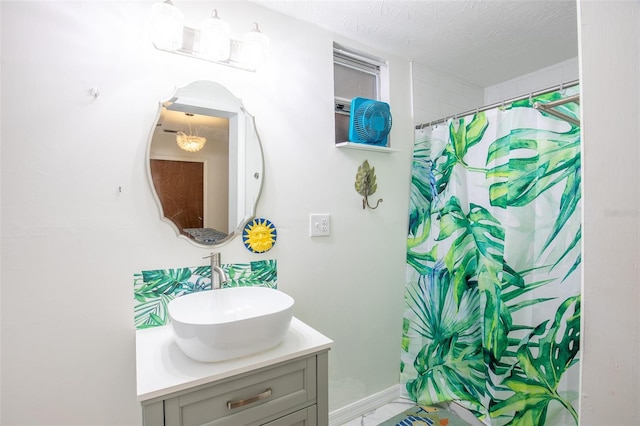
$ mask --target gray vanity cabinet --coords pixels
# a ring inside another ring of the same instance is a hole
[[[326,350],[315,354],[301,357],[181,391],[169,394],[157,399],[143,402],[143,421],[145,426],[165,425],[170,426],[295,426],[326,426],[328,422],[328,355]]]

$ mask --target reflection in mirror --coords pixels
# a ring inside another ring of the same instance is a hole
[[[255,209],[261,189],[263,170],[262,150],[253,117],[244,110],[242,103],[225,88],[214,82],[198,81],[177,90],[175,96],[161,104],[159,116],[148,147],[148,172],[153,192],[160,207],[162,218],[173,226],[179,235],[197,244],[209,246],[224,243],[240,232],[244,224],[255,216]]]

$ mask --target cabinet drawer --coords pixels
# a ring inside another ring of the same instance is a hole
[[[201,388],[185,394],[166,399],[164,403],[165,424],[172,426],[194,426],[198,425],[219,426],[234,426],[251,424],[263,419],[274,418],[316,402],[316,357],[309,357],[238,378]]]
[[[317,426],[317,406],[313,404],[313,406],[303,409],[270,422],[261,426]]]

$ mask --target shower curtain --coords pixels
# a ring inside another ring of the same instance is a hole
[[[580,317],[581,209],[580,127],[531,107],[535,101],[550,102],[580,92],[577,86],[449,121],[431,128],[416,130],[414,151],[407,246],[406,306],[403,327],[401,381],[407,395],[422,405],[456,401],[472,411],[487,425],[578,425]],[[557,108],[564,114],[579,119],[579,105],[568,103]]]

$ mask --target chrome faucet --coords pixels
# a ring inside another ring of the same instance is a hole
[[[208,256],[203,257],[203,259],[210,258],[211,260],[211,281],[213,290],[220,289],[224,283],[226,283],[228,279],[226,274],[222,268],[221,269],[220,253],[212,253]]]

